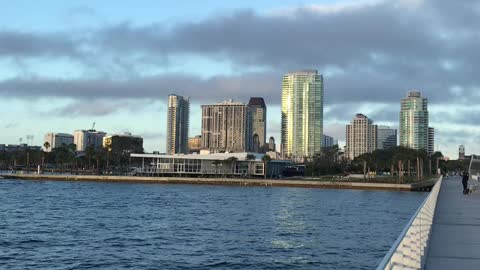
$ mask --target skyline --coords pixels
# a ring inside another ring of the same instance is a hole
[[[280,142],[280,104],[282,75],[293,70],[311,68],[324,75],[325,85],[324,133],[339,139],[342,147],[345,142],[344,127],[356,113],[363,113],[380,125],[388,125],[398,130],[400,100],[408,90],[419,90],[429,99],[430,125],[436,129],[436,149],[451,157],[457,157],[459,144],[465,145],[467,154],[480,152],[478,118],[480,107],[472,102],[478,95],[476,48],[479,42],[475,35],[477,27],[474,1],[463,1],[462,5],[445,1],[420,0],[384,1],[282,1],[245,1],[239,4],[209,1],[208,8],[191,1],[180,1],[162,6],[151,1],[115,5],[111,2],[77,1],[45,1],[40,4],[21,1],[6,6],[6,16],[0,19],[0,91],[2,95],[0,143],[17,144],[19,138],[34,133],[34,144],[41,145],[46,132],[72,132],[77,129],[87,129],[97,121],[97,129],[113,133],[130,132],[144,137],[146,151],[165,150],[165,130],[168,93],[192,97],[190,137],[200,134],[200,104],[222,101],[231,98],[246,104],[250,96],[263,96],[268,107],[267,122],[267,138],[273,136]],[[16,20],[25,16],[30,20]]]

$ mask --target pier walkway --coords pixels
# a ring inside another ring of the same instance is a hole
[[[460,177],[450,177],[444,179],[440,191],[434,218],[428,253],[427,253],[425,269],[429,270],[458,269],[466,270],[471,269],[480,270],[480,189],[469,195],[462,195],[462,185]]]

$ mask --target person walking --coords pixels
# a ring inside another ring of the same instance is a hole
[[[468,172],[464,172],[463,175],[462,180],[463,190],[463,194],[467,194],[469,193],[468,186],[469,175]]]

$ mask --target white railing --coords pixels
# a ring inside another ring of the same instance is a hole
[[[415,213],[382,261],[376,270],[414,269],[423,269],[425,264],[426,254],[427,254],[433,220],[438,197],[442,181],[442,176],[434,186],[430,193]]]

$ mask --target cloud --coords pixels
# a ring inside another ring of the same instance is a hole
[[[192,101],[205,101],[218,102],[230,98],[246,102],[252,96],[256,96],[263,93],[268,102],[278,103],[280,99],[280,77],[270,74],[264,73],[260,74],[244,74],[240,76],[216,76],[204,79],[194,75],[178,74],[167,74],[134,78],[126,80],[114,80],[109,78],[93,79],[61,79],[39,78],[17,78],[0,81],[0,94],[5,97],[24,97],[28,98],[47,97],[59,97],[86,100],[111,98],[124,99],[146,99],[165,100],[169,94],[174,93],[192,97]]]
[[[44,33],[40,34],[12,31],[0,31],[0,57],[15,58],[47,57],[57,58],[55,57],[78,57],[80,53],[80,50],[74,40],[64,33]]]

